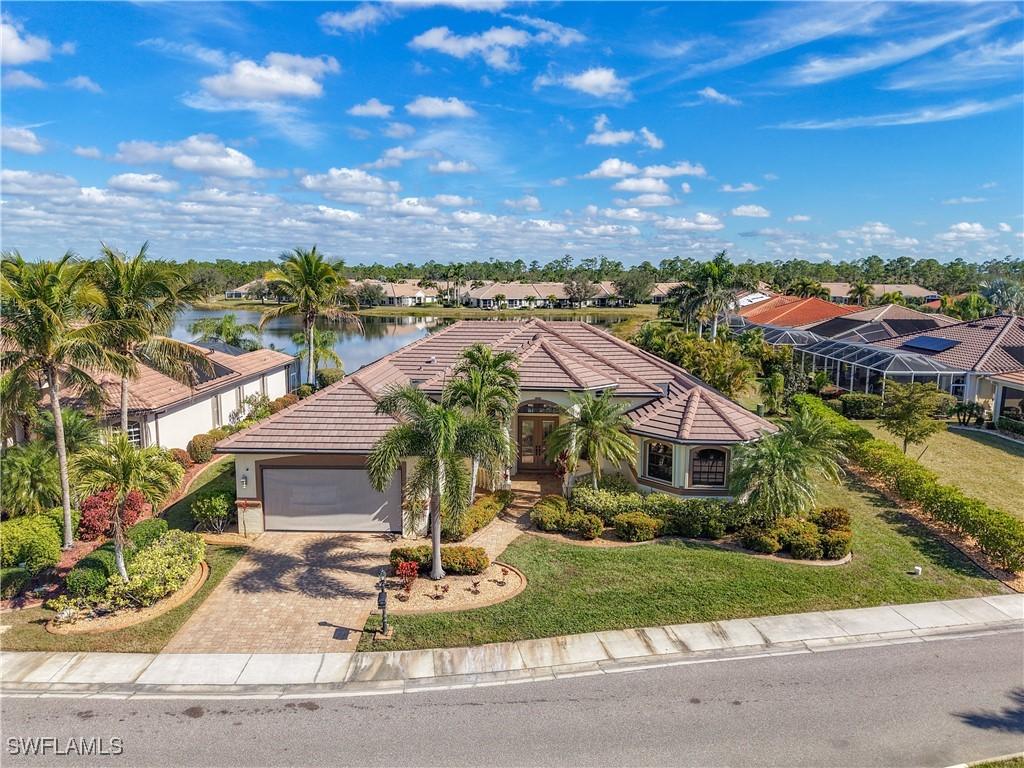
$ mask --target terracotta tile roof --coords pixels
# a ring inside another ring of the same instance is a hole
[[[785,327],[802,328],[826,320],[855,312],[858,308],[833,303],[816,297],[802,298],[791,296],[778,296],[771,299],[740,309],[739,314],[750,322]]]
[[[634,410],[630,415],[633,422],[633,431],[641,435],[678,441],[689,441],[730,443],[755,439],[765,431],[764,420],[714,391],[703,387],[694,387],[677,395],[658,400]]]
[[[774,425],[736,405],[682,369],[637,348],[601,330],[582,322],[552,322],[535,319],[524,321],[460,321],[411,344],[363,368],[317,394],[219,443],[218,452],[369,452],[378,437],[394,423],[389,417],[375,414],[375,398],[393,386],[411,384],[433,394],[440,392],[464,349],[475,343],[483,343],[497,350],[510,350],[518,354],[522,390],[578,391],[613,388],[617,395],[637,397],[647,401],[630,415],[634,421],[645,419],[654,405],[666,404],[666,413],[658,417],[658,425],[680,419],[684,412],[675,405],[699,391],[691,424],[675,426],[676,440],[738,442],[777,430]],[[338,435],[349,422],[354,426],[351,434]]]
[[[992,377],[993,380],[1019,388],[1024,387],[1024,367],[1022,369],[996,375]]]
[[[1001,373],[1020,369],[1024,362],[1024,318],[1006,315],[997,315],[976,320],[957,323],[919,333],[907,334],[876,342],[876,346],[904,350],[926,355],[950,366],[963,370]],[[927,337],[950,340],[955,343],[949,348],[936,352],[931,352],[914,345],[913,341],[921,337]]]
[[[908,298],[924,298],[938,294],[936,292],[915,284],[895,284],[877,283],[871,285],[874,297],[879,297],[886,293],[897,292]],[[853,284],[842,282],[822,282],[822,286],[829,290],[830,296],[838,298],[847,298]]]

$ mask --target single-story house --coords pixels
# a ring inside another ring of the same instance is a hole
[[[1002,418],[1009,418],[1024,423],[1024,368],[1014,371],[995,375],[991,377],[994,386],[993,407],[993,421]]]
[[[887,293],[900,293],[904,298],[927,302],[939,298],[939,293],[915,284],[897,284],[875,283],[871,285],[873,298],[877,299]],[[853,285],[845,282],[824,282],[820,284],[829,291],[831,301],[842,304],[847,304],[852,302],[849,295]]]
[[[738,314],[746,321],[750,323],[783,327],[804,329],[821,322],[857,311],[855,307],[842,306],[816,297],[801,298],[796,296],[780,295],[738,309]]]
[[[553,473],[555,468],[546,454],[546,437],[565,419],[565,409],[573,407],[567,393],[610,391],[627,406],[637,462],[632,478],[640,488],[688,496],[727,496],[731,451],[737,446],[778,430],[774,424],[753,414],[682,369],[586,323],[531,321],[462,321],[412,343],[265,420],[222,440],[214,450],[235,456],[240,528],[245,534],[267,530],[304,531],[403,531],[409,502],[402,491],[412,463],[406,461],[383,494],[371,488],[365,469],[367,456],[381,436],[397,423],[392,418],[375,413],[378,398],[395,385],[413,385],[433,396],[439,395],[462,351],[477,342],[516,353],[521,381],[521,399],[511,427],[517,451],[513,473]]]
[[[221,344],[196,343],[196,347],[202,347],[213,368],[212,373],[198,375],[198,382],[193,386],[181,383],[147,366],[139,365],[140,376],[130,383],[128,435],[140,447],[158,445],[164,448],[185,448],[193,436],[228,423],[231,414],[246,396],[262,393],[272,400],[290,392],[297,384],[296,358],[270,348],[248,352]],[[98,372],[95,377],[103,390],[105,403],[102,422],[116,425],[120,418],[120,378],[111,372]],[[67,392],[67,405],[85,407],[75,401],[73,392]]]
[[[253,287],[261,280],[257,279],[231,289],[226,290],[224,293],[225,299],[246,299]]]

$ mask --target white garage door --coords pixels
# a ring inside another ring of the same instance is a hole
[[[343,469],[329,468],[263,468],[262,481],[266,530],[287,531],[402,531],[401,486],[398,472],[394,477],[391,484],[384,493],[377,492],[370,484],[364,468]]]

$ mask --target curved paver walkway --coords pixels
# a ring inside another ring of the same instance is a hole
[[[520,474],[512,479],[512,489],[516,496],[514,503],[501,515],[485,527],[467,537],[464,541],[463,545],[483,547],[492,561],[497,560],[513,540],[530,528],[529,512],[536,502],[544,495],[561,493],[561,487],[557,478],[552,475],[539,475],[535,477]]]

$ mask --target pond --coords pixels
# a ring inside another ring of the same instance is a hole
[[[352,372],[454,321],[450,319],[416,315],[397,315],[393,316],[368,316],[362,318],[362,327],[334,326],[338,340],[335,347],[346,371]],[[284,317],[270,320],[259,335],[260,345],[294,355],[298,348],[292,337],[303,330],[301,319],[297,317]],[[189,326],[202,318],[217,318],[229,313],[234,314],[239,324],[249,323],[258,324],[261,313],[248,310],[208,310],[188,309],[179,314],[172,328],[171,337],[182,340],[192,340],[195,336],[188,331]],[[626,318],[612,315],[568,315],[564,317],[552,317],[544,319],[569,319],[582,320],[604,328]],[[300,374],[300,381],[304,381],[304,375]],[[306,370],[303,363],[300,370]]]

